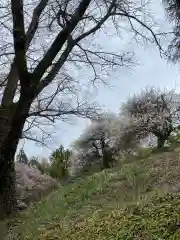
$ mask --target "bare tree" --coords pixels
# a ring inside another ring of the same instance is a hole
[[[157,137],[157,144],[158,148],[163,147],[166,140],[167,140],[171,133],[179,123],[179,106],[178,108],[179,100],[179,96],[172,91],[164,91],[151,87],[152,88],[147,88],[140,93],[133,96],[128,99],[126,103],[122,107],[122,112],[123,114],[133,118],[136,134],[138,137],[138,134],[140,138],[148,136],[151,133]]]
[[[65,106],[60,99],[61,95],[64,88],[71,92],[74,88],[72,89],[73,78],[68,73],[74,64],[91,68],[94,74],[92,81],[99,79],[102,74],[115,67],[122,67],[131,63],[132,59],[131,53],[106,52],[98,46],[93,44],[87,46],[88,38],[90,42],[97,37],[99,32],[106,29],[106,24],[113,24],[118,34],[123,26],[120,24],[126,20],[129,30],[133,31],[137,36],[147,40],[151,38],[158,46],[161,49],[159,42],[153,30],[153,26],[152,21],[146,22],[144,16],[146,13],[146,4],[138,1],[102,0],[78,0],[74,1],[68,0],[43,0],[35,1],[9,0],[0,2],[0,20],[1,34],[8,35],[2,41],[0,47],[2,55],[0,65],[3,78],[0,80],[2,97],[0,111],[0,215],[10,213],[16,205],[15,194],[15,184],[14,157],[19,139],[28,131],[27,121],[36,127],[37,117],[42,117],[53,122],[64,114],[69,114],[87,115],[86,111],[82,113],[82,111],[71,105],[72,99]],[[70,84],[66,82],[70,80]]]

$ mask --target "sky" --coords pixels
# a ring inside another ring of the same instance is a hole
[[[131,70],[126,68],[110,72],[107,81],[111,84],[111,88],[102,85],[95,91],[93,96],[100,104],[104,105],[107,111],[118,113],[121,103],[126,100],[129,95],[140,91],[148,85],[158,86],[162,88],[173,89],[180,92],[180,66],[169,63],[164,59],[161,58],[158,49],[154,46],[140,46],[133,42],[129,45],[130,35],[127,34],[122,42],[115,36],[109,41],[102,40],[102,36],[98,37],[97,41],[102,42],[107,50],[130,48],[135,52],[138,65],[133,67]],[[48,157],[51,152],[61,144],[68,148],[72,142],[80,136],[84,129],[88,126],[89,122],[88,120],[78,119],[73,123],[57,122],[53,133],[54,139],[48,146],[48,148],[38,146],[31,141],[23,140],[20,143],[18,149],[23,146],[28,157],[33,156],[41,156]],[[151,6],[153,13],[158,16],[158,20],[161,24],[166,30],[169,23],[164,17],[164,12],[160,3],[161,1],[154,0]]]

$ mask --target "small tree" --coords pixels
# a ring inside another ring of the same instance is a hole
[[[50,166],[47,159],[45,158],[40,159],[37,157],[33,156],[29,161],[28,165],[32,167],[36,168],[43,174],[49,174],[49,168]]]
[[[52,177],[61,179],[67,177],[68,173],[68,162],[70,155],[71,157],[71,153],[67,148],[66,151],[62,145],[58,148],[59,149],[54,150],[50,157],[50,164],[49,173]]]
[[[133,96],[128,99],[126,103],[122,105],[121,113],[128,116],[134,120],[135,131],[137,136],[138,135],[142,137],[140,138],[148,136],[151,132],[157,139],[157,147],[160,148],[164,146],[165,142],[168,138],[178,122],[179,122],[179,110],[177,106],[178,104],[178,95],[171,91],[167,92],[151,87],[152,88],[147,88],[140,93]]]
[[[39,158],[34,156],[32,157],[31,157],[29,161],[29,165],[33,167],[37,167],[38,163],[39,163],[38,159]]]
[[[24,151],[22,147],[19,152],[19,155],[18,153],[16,158],[17,162],[25,164],[28,164],[29,161],[27,156]]]

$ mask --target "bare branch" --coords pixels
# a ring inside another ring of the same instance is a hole
[[[58,73],[60,68],[61,68],[67,59],[69,55],[69,54],[72,50],[75,45],[75,43],[76,42],[72,41],[69,43],[68,44],[66,48],[58,60],[52,67],[50,71],[47,76],[43,79],[42,80],[37,88],[37,94],[39,94],[45,87],[49,85],[50,81],[51,83],[52,81]]]
[[[111,16],[112,12],[111,12],[115,6],[116,0],[113,0],[108,9],[107,12],[102,19],[98,22],[96,26],[92,28],[88,31],[84,33],[78,37],[76,39],[77,43],[78,42],[85,38],[91,34],[95,32],[99,29],[101,28],[101,27],[110,16]]]
[[[28,30],[26,34],[26,50],[27,50],[36,32],[37,31],[40,18],[40,17],[47,5],[49,0],[41,0],[34,10],[32,20],[29,26]]]
[[[52,63],[57,54],[61,49],[66,41],[68,37],[74,29],[87,9],[91,1],[92,0],[82,0],[79,5],[71,19],[64,29],[59,33],[51,46],[43,58],[35,69],[33,74],[33,78],[37,80],[39,83],[39,81],[47,69]]]
[[[158,39],[157,38],[157,34],[155,34],[151,28],[147,26],[144,22],[140,20],[135,16],[129,14],[125,12],[122,13],[120,13],[116,15],[125,16],[129,18],[127,19],[133,19],[149,31],[153,37],[156,44],[159,48],[160,52],[163,51],[162,46],[160,44]],[[131,26],[133,27],[132,23]],[[140,35],[139,32],[138,34]]]

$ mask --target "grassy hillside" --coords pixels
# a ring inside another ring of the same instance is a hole
[[[42,240],[46,240],[77,239],[81,240],[90,239],[124,240],[143,239],[147,240],[174,239],[180,240],[180,197],[178,192],[180,191],[180,153],[176,150],[168,152],[152,154],[148,157],[144,158],[132,158],[122,165],[110,170],[101,172],[77,181],[61,188],[51,194],[41,202],[33,206],[19,216],[7,221],[7,225],[1,223],[0,230],[7,236],[7,228],[10,234],[5,239]]]

